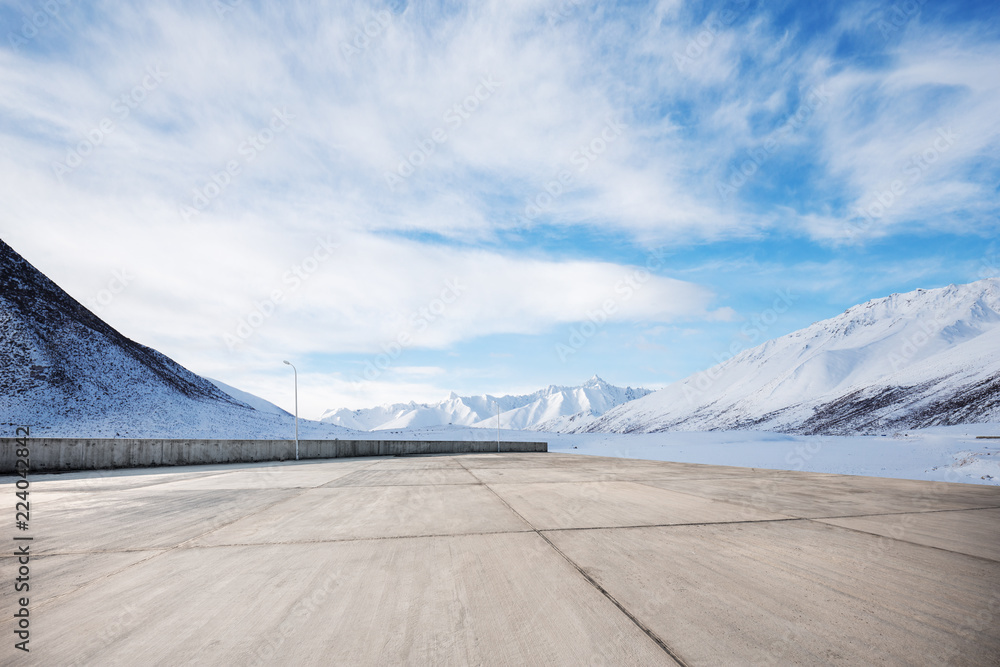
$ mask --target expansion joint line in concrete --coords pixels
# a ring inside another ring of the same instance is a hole
[[[171,546],[151,548],[147,550],[156,552],[141,560],[131,563],[93,580],[86,582],[75,588],[41,602],[40,607],[48,606],[63,598],[74,594],[83,589],[92,587],[101,581],[106,580],[127,570],[140,565],[178,549],[185,548],[185,545],[241,520],[260,513],[278,505],[298,497],[309,491],[312,487],[301,488],[300,493],[279,499],[250,513],[244,514],[230,521],[215,527],[210,530]],[[375,465],[380,461],[376,461],[360,470],[369,468]],[[136,549],[128,551],[145,551],[148,549]],[[56,553],[47,555],[62,555]],[[222,474],[231,474],[227,472]]]
[[[368,542],[450,538],[477,536],[517,534],[526,534],[536,532],[530,528],[523,530],[485,531],[462,533],[432,533],[409,535],[400,535],[365,537],[357,537],[322,539],[264,542],[235,542],[220,544],[197,545],[187,548],[196,549],[223,549],[235,547],[265,548],[277,546],[350,543],[355,542]]]
[[[810,522],[820,524],[831,529],[839,529],[846,530],[869,536],[879,537],[903,544],[932,549],[984,561],[993,565],[1000,563],[1000,561],[984,556],[972,554],[966,552],[904,539],[852,527],[842,526],[838,524],[825,523],[823,519],[803,519]]]
[[[216,526],[210,530],[190,538],[169,548],[171,550],[181,548],[190,543],[220,530],[246,518],[259,514],[280,504],[288,502],[297,498],[318,487],[295,487],[299,489],[299,493],[285,497],[249,513],[240,516],[230,521]],[[358,469],[358,471],[365,470],[376,466],[381,460],[370,463],[371,464]]]
[[[618,609],[637,627],[669,656],[679,667],[687,667],[686,663],[653,631],[643,623],[581,567],[561,550],[517,511],[489,485],[480,480],[481,484],[487,489],[516,516],[532,529],[532,531],[548,544],[550,548],[579,573],[585,580]],[[478,480],[478,476],[459,461],[459,464]]]
[[[682,528],[749,524],[772,523],[804,521],[807,519],[796,517],[781,517],[783,518],[746,520],[714,521],[708,521],[681,523],[647,524],[623,525],[592,526],[554,528],[541,529],[547,533],[581,531],[614,530],[646,529],[651,528]]]
[[[803,517],[812,520],[825,520],[859,518],[882,517],[914,515],[955,512],[961,512],[991,510],[1000,509],[1000,506],[982,506],[984,507],[951,508],[924,510],[913,510],[893,512],[854,514],[827,516]]]
[[[789,518],[809,520],[855,518],[908,515],[913,514],[924,514],[948,512],[957,512],[1000,509],[1000,505],[989,505],[980,507],[931,509],[927,510],[911,510],[892,512],[857,514],[811,517],[805,517],[790,515],[785,515]],[[726,499],[722,499],[670,487],[663,487],[647,482],[660,480],[622,480],[644,485],[652,488],[690,496],[698,499],[744,507],[746,505]],[[784,513],[781,509],[768,509],[760,507],[753,508],[765,512],[769,512],[780,515]]]

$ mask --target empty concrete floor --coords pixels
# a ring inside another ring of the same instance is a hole
[[[96,472],[31,478],[31,654],[14,650],[14,558],[5,549],[0,664],[424,664],[703,665],[736,664],[1000,664],[1000,488],[540,453],[451,455]],[[14,505],[13,477],[1,486]]]

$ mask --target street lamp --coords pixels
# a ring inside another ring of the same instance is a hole
[[[497,452],[500,453],[500,407],[498,402],[495,402],[497,410]]]
[[[286,360],[284,360],[284,364],[290,365],[293,369],[294,376],[295,396],[295,456],[296,460],[299,460],[299,453],[298,430],[297,423],[298,417],[297,394],[297,370],[293,364]]]

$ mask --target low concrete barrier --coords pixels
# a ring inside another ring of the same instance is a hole
[[[103,469],[290,460],[295,458],[295,442],[290,440],[195,440],[173,439],[101,439],[28,437],[27,441],[30,453],[30,472],[50,472]],[[497,441],[417,441],[395,440],[299,440],[299,459],[306,459],[448,453],[481,453],[497,451]],[[0,438],[0,474],[15,473],[17,438]],[[547,452],[547,442],[506,442],[500,441],[500,452]]]

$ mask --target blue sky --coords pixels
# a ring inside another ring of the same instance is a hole
[[[1000,179],[1000,20],[992,2],[598,2],[571,0],[453,3],[68,2],[0,3],[1,237],[64,288],[125,334],[160,350],[191,369],[292,407],[287,357],[299,366],[302,415],[317,418],[325,409],[442,398],[448,394],[528,392],[550,384],[578,384],[596,372],[612,383],[661,387],[741,350],[886,294],[971,281],[1000,273],[997,214]]]

